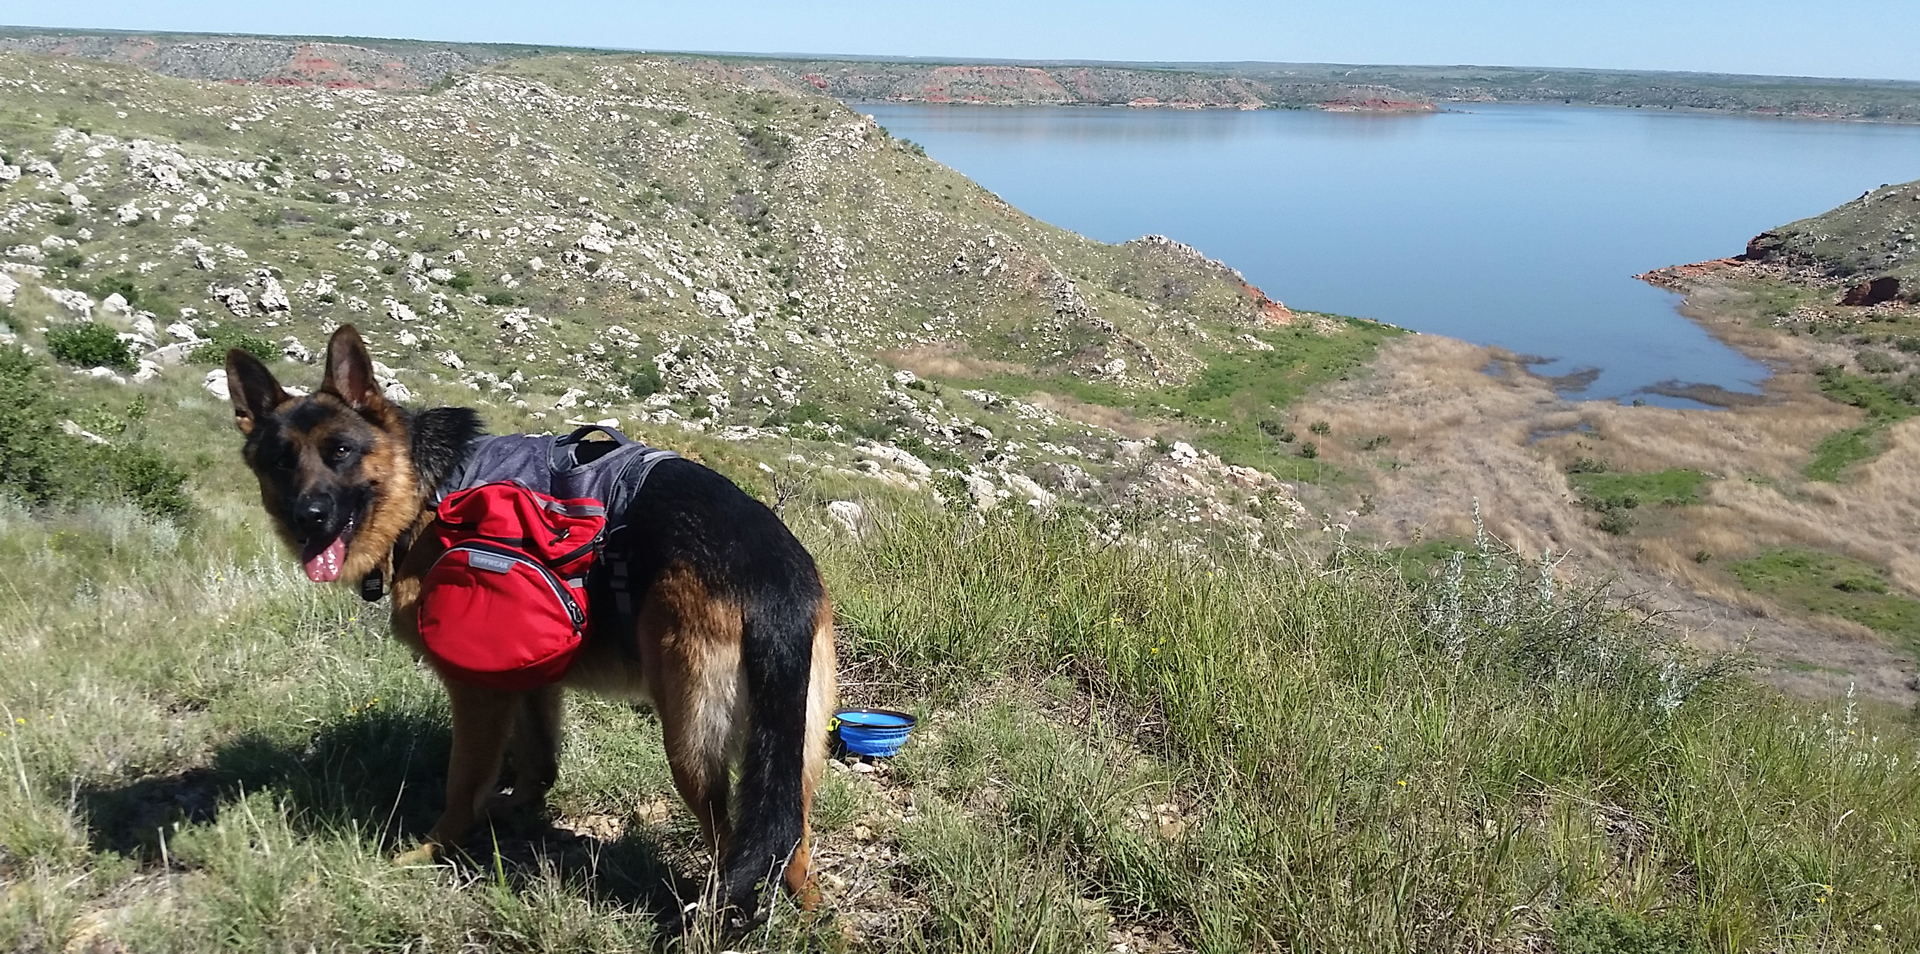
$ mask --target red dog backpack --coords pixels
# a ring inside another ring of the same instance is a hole
[[[517,692],[550,684],[562,678],[591,627],[590,590],[609,604],[597,614],[608,625],[631,626],[632,588],[619,539],[625,531],[625,511],[655,465],[678,455],[633,442],[608,427],[584,427],[563,438],[514,435],[479,440],[460,470],[442,487],[435,520],[427,531],[445,549],[424,578],[416,625],[430,661],[449,680]],[[607,559],[600,559],[608,537],[617,538]],[[595,430],[605,432],[609,440],[585,440]]]
[[[605,509],[594,499],[560,500],[513,482],[493,482],[457,492],[441,502],[431,531],[445,549],[425,577],[417,627],[432,661],[452,679],[497,689],[522,690],[552,683],[562,677],[585,636],[589,616],[586,576],[607,521]]]

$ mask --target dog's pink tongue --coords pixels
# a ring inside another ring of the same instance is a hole
[[[334,539],[325,547],[304,560],[303,567],[309,579],[314,582],[333,582],[339,578],[346,548],[343,534]]]

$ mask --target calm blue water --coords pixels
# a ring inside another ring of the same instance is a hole
[[[1170,235],[1234,266],[1273,297],[1295,306],[1360,316],[1554,359],[1540,370],[1552,375],[1595,366],[1603,371],[1583,396],[1619,398],[1661,381],[1697,382],[1748,391],[1767,369],[1721,345],[1675,311],[1677,297],[1631,278],[1652,268],[1738,254],[1749,237],[1774,226],[1821,212],[1882,184],[1920,178],[1920,127],[1793,121],[1654,111],[1530,105],[1476,105],[1455,113],[1391,116],[1279,111],[1180,111],[866,104],[884,126],[1038,218],[1111,243],[1154,232]]]

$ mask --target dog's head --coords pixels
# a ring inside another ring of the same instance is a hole
[[[227,354],[228,389],[238,429],[246,436],[243,456],[259,480],[263,502],[282,536],[296,552],[308,577],[317,582],[358,579],[383,562],[419,504],[414,492],[416,481],[409,455],[406,415],[386,400],[373,373],[371,357],[356,330],[351,325],[339,327],[328,344],[321,388],[309,396],[291,397],[259,359],[237,348]]]

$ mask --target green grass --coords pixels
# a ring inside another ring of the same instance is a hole
[[[1887,572],[1875,565],[1836,554],[1804,549],[1779,549],[1731,564],[1728,569],[1747,589],[1812,613],[1858,622],[1920,652],[1920,601],[1891,589]]]
[[[1884,430],[1891,425],[1920,413],[1920,407],[1914,406],[1911,388],[1897,388],[1875,377],[1850,374],[1836,367],[1826,367],[1817,372],[1821,390],[1834,400],[1860,408],[1867,413],[1866,424],[1832,434],[1820,440],[1803,472],[1809,480],[1837,483],[1846,467],[1877,457],[1885,449]]]
[[[1843,471],[1851,465],[1877,457],[1885,449],[1884,424],[1870,424],[1865,426],[1841,431],[1828,435],[1815,446],[1812,458],[1803,470],[1803,474],[1810,480],[1832,483],[1838,482]]]
[[[1651,473],[1578,473],[1569,475],[1569,482],[1589,506],[1598,509],[1619,506],[1681,506],[1700,502],[1710,476],[1696,470],[1675,468]]]
[[[1311,388],[1359,372],[1382,341],[1401,333],[1399,329],[1372,322],[1344,319],[1337,332],[1325,335],[1299,328],[1264,332],[1254,336],[1274,349],[1270,351],[1238,351],[1211,356],[1205,368],[1183,389],[1165,391],[1158,400],[1200,421],[1196,441],[1228,462],[1268,470],[1285,479],[1313,479],[1323,474],[1325,468],[1301,457],[1293,445],[1282,443],[1261,428],[1261,421],[1274,419]]]
[[[811,498],[789,502],[789,517],[818,554],[839,607],[844,671],[857,701],[913,707],[927,725],[893,767],[915,810],[889,822],[869,790],[830,773],[820,817],[839,858],[858,818],[896,858],[877,904],[901,918],[895,930],[858,934],[853,950],[1087,950],[1115,929],[1169,930],[1194,949],[1415,950],[1540,946],[1555,938],[1643,937],[1713,949],[1900,950],[1920,938],[1920,792],[1905,781],[1914,737],[1903,723],[1788,703],[1676,652],[1663,636],[1586,591],[1558,592],[1497,552],[1466,551],[1432,582],[1408,583],[1390,562],[1361,551],[1313,572],[1236,548],[1192,552],[1093,543],[1081,518],[997,511],[983,521],[904,505],[882,508],[864,544],[826,529]],[[556,838],[536,819],[519,820],[473,846],[475,861],[439,871],[392,871],[385,858],[432,819],[446,747],[445,704],[433,683],[350,592],[308,585],[266,534],[230,461],[189,525],[109,507],[39,513],[0,507],[0,570],[61,584],[0,591],[0,699],[8,716],[0,859],[14,888],[0,903],[0,947],[58,949],[90,924],[140,950],[379,949],[406,938],[423,947],[543,950],[642,946],[673,891],[696,887],[703,858],[684,810],[660,825],[640,821],[635,805],[673,796],[651,716],[584,697],[573,705],[556,815],[625,821],[618,838]],[[786,920],[763,946],[819,944],[838,930]],[[1177,824],[1142,822],[1143,807],[1174,805]]]
[[[1203,368],[1182,386],[1130,391],[1108,383],[1065,374],[1035,377],[1008,374],[945,381],[955,387],[983,387],[1018,396],[1036,390],[1070,396],[1081,401],[1126,411],[1138,418],[1165,425],[1230,464],[1258,467],[1286,480],[1324,481],[1335,477],[1333,470],[1302,451],[1306,444],[1279,440],[1277,423],[1288,407],[1310,389],[1361,371],[1383,341],[1405,332],[1400,328],[1364,320],[1325,315],[1337,325],[1330,334],[1302,328],[1267,330],[1253,335],[1271,351],[1243,350],[1210,353]]]
[[[1676,507],[1699,502],[1710,477],[1700,471],[1676,468],[1650,473],[1609,473],[1604,462],[1582,457],[1569,467],[1568,480],[1583,506],[1600,514],[1598,528],[1611,534],[1622,535],[1630,532],[1637,522],[1635,513],[1642,505]]]

